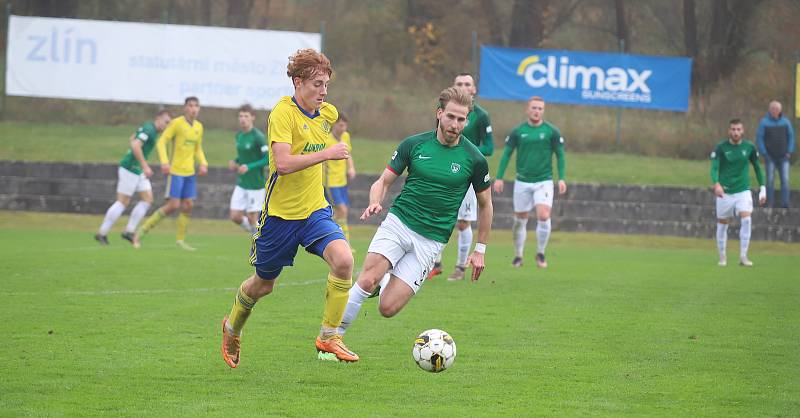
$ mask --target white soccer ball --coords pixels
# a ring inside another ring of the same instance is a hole
[[[412,355],[418,366],[424,370],[435,373],[441,372],[452,366],[456,356],[456,345],[453,339],[447,332],[437,329],[431,329],[423,332],[415,339],[414,345],[412,351]]]

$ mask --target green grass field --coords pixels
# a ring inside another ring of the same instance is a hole
[[[128,139],[135,126],[40,124],[17,122],[0,122],[0,160],[95,162],[118,163],[128,146]],[[668,185],[694,187],[709,187],[709,161],[696,161],[623,154],[602,154],[570,153],[567,145],[568,181],[592,183]],[[354,142],[354,160],[359,173],[380,173],[385,167],[400,138],[393,140],[380,140],[355,137]],[[204,141],[204,149],[211,165],[222,166],[235,156],[232,132],[208,129]],[[489,160],[491,172],[495,174],[502,152],[500,147]],[[790,170],[790,184],[800,184],[800,170]],[[513,179],[515,170],[512,162],[506,175],[506,179]],[[157,161],[159,157],[154,153],[150,157],[151,162]],[[65,139],[68,139],[68,148],[64,149]],[[751,181],[756,186],[754,174]]]
[[[144,248],[136,252],[114,232],[110,247],[99,247],[92,238],[99,216],[0,212],[0,247],[3,284],[0,293],[1,331],[7,341],[0,346],[0,416],[200,416],[579,416],[794,416],[800,409],[800,321],[797,244],[753,242],[751,252],[755,268],[717,267],[714,243],[710,240],[554,232],[548,254],[551,267],[543,272],[532,267],[530,248],[525,268],[510,268],[511,242],[508,231],[494,231],[487,254],[488,267],[478,284],[432,279],[395,319],[380,318],[374,299],[367,302],[346,341],[363,359],[355,365],[317,361],[312,342],[320,322],[326,270],[323,262],[303,253],[281,278],[275,293],[258,304],[243,336],[242,364],[236,370],[229,369],[219,357],[220,319],[229,311],[235,288],[251,271],[247,263],[248,237],[230,222],[197,220],[190,225],[189,240],[199,251],[187,253],[173,246],[174,223],[166,221],[146,239]],[[416,333],[434,327],[450,331],[459,347],[454,367],[438,375],[418,370],[410,355]],[[358,266],[374,228],[355,226],[353,230]],[[449,245],[444,261],[453,264],[455,245]],[[732,241],[729,250],[733,259],[739,243]]]

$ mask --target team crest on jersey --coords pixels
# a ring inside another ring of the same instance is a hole
[[[326,133],[331,133],[332,129],[331,124],[326,120],[324,120],[321,125],[322,130]]]
[[[459,172],[461,168],[460,164],[456,163],[451,163],[451,172],[454,173],[454,174]]]
[[[540,133],[540,139],[544,139],[545,138],[545,134],[544,133]]]

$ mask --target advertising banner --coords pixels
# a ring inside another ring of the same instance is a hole
[[[160,24],[10,16],[6,77],[7,95],[168,104],[182,104],[186,96],[197,96],[203,106],[234,108],[245,102],[262,109],[271,108],[281,96],[293,94],[293,87],[286,74],[287,58],[299,48],[320,48],[320,34]]]
[[[543,97],[548,102],[572,104],[653,109],[684,112],[688,111],[692,59],[679,57],[661,57],[624,54],[548,50],[537,50],[482,46],[481,51],[479,96],[485,99],[508,100],[525,100],[534,95]]]

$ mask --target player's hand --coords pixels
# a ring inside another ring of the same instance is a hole
[[[371,204],[365,209],[360,218],[362,220],[364,220],[373,215],[380,213],[382,210],[382,206],[378,203],[373,203],[375,204]]]
[[[721,183],[715,183],[713,187],[713,191],[716,196],[721,198],[724,194],[724,190],[720,184]]]
[[[467,265],[472,266],[472,270],[471,281],[477,281],[479,278],[485,267],[484,253],[474,251],[469,257],[467,261]]]
[[[228,163],[228,168],[230,171],[234,171],[237,170],[238,165],[237,164],[235,161],[231,160],[229,160]]]
[[[201,176],[205,176],[208,172],[208,166],[206,165],[200,165],[199,168],[198,174]]]
[[[356,176],[356,171],[353,169],[348,169],[347,175],[349,180],[353,180]]]
[[[166,163],[168,164],[161,164],[161,168],[160,169],[162,173],[162,174],[167,175],[170,173],[170,164]]]
[[[765,206],[767,200],[766,197],[766,190],[765,186],[760,186],[759,193],[758,197],[760,206]]]
[[[326,154],[327,160],[337,160],[346,159],[350,157],[349,148],[346,143],[340,142],[328,148],[324,151]]]
[[[144,165],[142,168],[143,174],[146,176],[144,177],[150,178],[153,174],[153,172],[150,166],[148,165]]]
[[[237,170],[239,174],[245,174],[249,169],[247,165],[243,164],[239,166]]]
[[[504,189],[504,184],[503,180],[495,180],[495,181],[492,188],[496,194],[502,194]]]
[[[565,194],[567,190],[567,186],[564,180],[559,180],[558,183],[558,188],[560,196]]]

